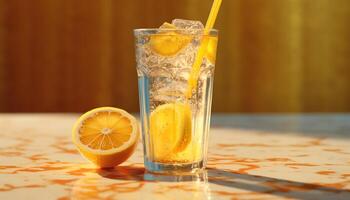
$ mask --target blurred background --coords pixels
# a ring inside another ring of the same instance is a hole
[[[206,21],[213,0],[129,0],[125,1],[113,0],[30,0],[0,0],[0,112],[82,112],[94,107],[110,105],[126,109],[131,112],[138,112],[137,76],[135,66],[133,28],[159,27],[163,22],[178,18]],[[222,8],[215,27],[220,30],[220,35],[214,89],[213,112],[350,112],[350,0],[223,0]]]

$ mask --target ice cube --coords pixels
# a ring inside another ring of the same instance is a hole
[[[151,92],[151,98],[156,101],[161,102],[180,102],[184,99],[185,95],[184,96],[187,86],[187,81],[183,81],[175,80],[172,78],[163,78],[162,80],[158,79],[153,85],[150,92]]]
[[[169,22],[165,22],[158,28],[161,29],[176,29],[177,27],[173,24],[167,23]]]
[[[197,34],[203,32],[204,28],[204,25],[199,21],[190,20],[178,19],[174,19],[172,22],[172,24],[176,26],[179,29],[186,29],[186,33],[195,34]]]

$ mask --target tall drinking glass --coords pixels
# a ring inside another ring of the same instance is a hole
[[[218,34],[217,30],[211,30],[208,34],[204,34],[202,30],[176,29],[166,29],[138,29],[134,30],[136,49],[136,56],[138,79],[141,120],[141,130],[142,134],[145,166],[148,171],[155,173],[170,173],[195,172],[205,168],[207,160],[208,136],[210,125],[212,94],[217,41],[218,41]],[[197,55],[205,40],[205,44],[200,69],[198,73],[194,73],[192,68]]]

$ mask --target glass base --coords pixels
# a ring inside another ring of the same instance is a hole
[[[158,174],[176,174],[197,173],[203,171],[204,167],[205,168],[203,160],[197,162],[185,164],[168,164],[153,162],[146,159],[144,164],[148,172]]]

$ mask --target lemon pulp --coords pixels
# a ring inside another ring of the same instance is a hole
[[[191,123],[192,115],[191,110],[189,104],[177,103],[168,103],[157,107],[151,114],[150,119],[150,135],[153,148],[153,154],[156,160],[162,160],[185,149],[191,141],[192,133]]]

